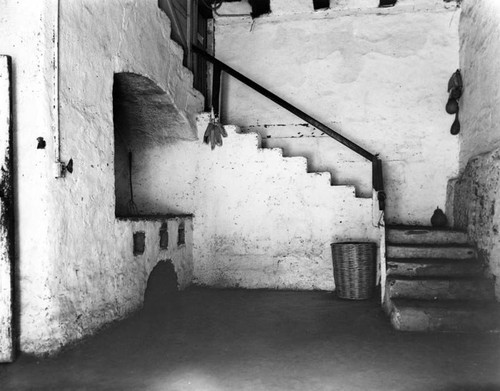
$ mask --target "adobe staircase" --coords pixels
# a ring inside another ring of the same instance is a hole
[[[500,305],[495,301],[494,284],[492,279],[486,275],[485,270],[478,258],[475,248],[468,243],[466,233],[456,230],[425,227],[413,227],[395,226],[386,228],[387,238],[386,242],[387,276],[383,303],[385,311],[389,314],[392,325],[398,330],[413,331],[447,331],[456,332],[479,331],[500,331]],[[352,150],[372,162],[373,186],[380,211],[385,209],[385,197],[382,168],[382,162],[378,156],[367,151],[261,86],[204,51],[193,45],[193,50],[214,65],[214,78],[213,82],[214,110],[218,113],[219,92],[221,71],[232,76]],[[331,186],[331,180],[328,173],[314,174],[329,187],[330,191],[348,191],[347,199],[356,200],[364,207],[361,199],[355,199],[355,189],[342,186]],[[283,158],[280,149],[267,152],[267,156],[273,155],[283,163],[299,162],[298,158]],[[304,160],[301,172],[307,172],[307,165]]]
[[[494,285],[493,280],[486,275],[484,267],[478,258],[475,248],[468,243],[466,232],[443,228],[393,226],[386,229],[386,241],[387,274],[384,309],[390,317],[391,324],[398,330],[411,331],[487,332],[500,331],[500,306],[495,302]]]

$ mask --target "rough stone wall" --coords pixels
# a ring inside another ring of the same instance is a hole
[[[443,110],[447,99],[446,87],[449,77],[458,67],[458,12],[455,4],[438,1],[401,1],[393,8],[379,9],[377,1],[332,1],[330,10],[312,11],[312,1],[285,1],[271,0],[271,14],[253,20],[249,17],[237,18],[217,18],[215,26],[215,51],[217,57],[373,153],[379,153],[384,162],[388,201],[387,218],[389,222],[429,224],[429,219],[437,205],[444,207],[447,180],[457,174],[458,139],[448,133],[454,118]],[[371,196],[371,165],[344,147],[304,125],[302,121],[228,76],[223,81],[223,101],[222,114],[225,122],[241,126],[244,131],[258,131],[267,147],[282,146],[287,156],[307,156],[312,171],[330,170],[335,184],[354,184],[361,196]],[[223,6],[219,13],[230,13]],[[233,3],[231,12],[237,12]]]
[[[492,152],[480,155],[470,160],[461,176],[454,185],[454,216],[455,226],[467,229],[469,236],[478,247],[482,260],[488,264],[490,272],[496,277],[496,296],[500,299],[500,208],[498,204],[500,191],[500,148]]]
[[[460,119],[461,123],[460,142],[460,159],[461,175],[449,186],[452,190],[450,197],[453,203],[455,225],[467,229],[470,238],[477,246],[491,273],[496,276],[496,296],[500,299],[500,242],[499,233],[500,217],[497,204],[500,192],[500,114],[498,108],[500,104],[500,3],[495,0],[463,0],[460,23],[460,66],[464,83],[463,95],[460,100]]]
[[[287,289],[334,289],[330,243],[342,241],[369,241],[378,242],[378,229],[372,225],[372,199],[355,198],[353,186],[331,186],[329,173],[308,173],[305,158],[282,158],[280,151],[264,149],[257,150],[258,140],[255,135],[239,135],[230,131],[226,146],[212,154],[214,158],[202,160],[203,168],[198,197],[204,200],[196,209],[194,255],[196,259],[194,273],[195,281],[209,286]]]
[[[190,257],[189,250],[178,249],[177,255],[159,252],[157,244],[158,222],[120,221],[115,218],[113,113],[113,77],[115,73],[130,72],[147,77],[169,96],[169,103],[186,119],[184,131],[194,136],[194,114],[202,109],[202,97],[191,89],[192,75],[182,67],[182,51],[170,38],[169,21],[153,0],[113,0],[102,2],[87,0],[60,1],[60,109],[61,157],[64,162],[74,159],[74,172],[61,179],[54,179],[53,110],[53,39],[56,1],[18,4],[9,0],[8,16],[0,24],[3,34],[0,49],[14,58],[16,139],[19,229],[18,256],[22,350],[34,353],[49,352],[96,330],[104,324],[122,317],[140,306],[148,272],[157,260],[172,256],[184,286],[194,276],[198,283],[220,286],[333,289],[329,242],[345,240],[378,240],[377,230],[372,224],[371,199],[357,199],[351,187],[330,187],[328,175],[307,173],[305,159],[283,159],[277,151],[259,150],[256,136],[231,133],[224,147],[213,152],[199,142],[171,138],[142,145],[141,174],[137,179],[137,200],[142,213],[195,212],[193,240],[195,265],[181,261]],[[416,62],[430,50],[436,61],[450,61],[443,53],[454,41],[445,34],[445,44],[433,42],[439,37],[428,37],[422,43],[408,33],[404,37],[420,50],[404,58],[407,64]],[[131,256],[131,235],[136,229],[146,232],[148,253],[140,257]],[[438,26],[452,14],[418,14],[426,30]],[[420,87],[419,97],[431,114],[430,108],[443,103],[432,94],[427,96]],[[36,150],[36,139],[40,135],[47,140],[47,149]],[[430,78],[434,74],[417,67],[417,79]],[[384,83],[391,81],[384,69],[374,67]],[[363,53],[361,57],[382,56],[388,48],[382,45],[381,52]],[[309,74],[310,92],[321,87]],[[367,94],[366,101],[371,104],[378,103],[378,97]],[[388,37],[406,32],[402,27],[396,31],[385,32]],[[364,81],[371,79],[373,70],[364,69]],[[414,115],[406,104],[400,116]],[[406,144],[401,154],[412,151],[414,144]],[[202,133],[208,119],[203,117],[198,129]],[[324,103],[319,112],[327,112],[331,104]],[[428,146],[423,136],[415,145]],[[372,20],[359,20],[359,29]],[[370,34],[364,33],[362,40],[371,41]],[[340,78],[349,77],[349,72],[342,70]],[[356,51],[351,60],[360,60]],[[383,125],[385,118],[375,117]],[[395,137],[397,128],[387,138]],[[348,30],[347,38],[356,30]]]

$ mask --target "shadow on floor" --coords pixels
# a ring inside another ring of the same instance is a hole
[[[468,390],[500,391],[500,335],[404,333],[393,330],[376,300],[358,301],[339,300],[332,293],[247,290],[215,290],[195,288],[176,293],[171,301],[139,313],[53,358],[44,359],[22,356],[13,364],[0,366],[0,390],[9,390],[232,390],[405,390],[445,391]]]

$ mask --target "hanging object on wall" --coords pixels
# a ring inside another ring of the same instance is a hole
[[[457,100],[452,98],[449,98],[447,103],[446,106],[446,112],[449,114],[457,114],[459,109]]]
[[[213,107],[211,111],[210,121],[208,125],[204,134],[203,141],[206,144],[210,144],[213,151],[216,146],[222,146],[223,144],[222,138],[227,137],[227,133],[223,126],[220,122],[219,118],[214,113]]]
[[[451,127],[450,132],[453,135],[457,135],[460,131],[460,123],[458,117],[458,109],[456,113],[455,119]]]
[[[463,83],[461,75],[460,70],[457,70],[451,77],[448,83],[448,89],[449,97],[445,107],[446,112],[451,115],[455,113],[455,119],[451,127],[450,131],[452,135],[458,134],[460,130],[460,125],[458,117],[459,111],[459,106],[458,102],[462,94]]]
[[[448,221],[446,216],[442,210],[438,207],[437,207],[432,217],[431,218],[431,225],[434,227],[444,227],[447,225]]]
[[[65,167],[65,170],[70,173],[73,173],[73,159],[71,158],[68,162]]]
[[[46,141],[42,138],[44,137],[37,137],[37,149],[45,149],[46,145]]]

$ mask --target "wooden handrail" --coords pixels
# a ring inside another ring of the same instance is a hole
[[[192,45],[193,51],[201,56],[214,65],[213,98],[214,113],[218,114],[219,108],[219,95],[221,71],[223,71],[245,84],[269,99],[292,113],[350,149],[366,159],[372,162],[372,184],[375,191],[379,192],[379,207],[382,211],[385,206],[385,196],[383,183],[382,166],[381,160],[376,156],[317,120],[278,96],[211,55],[197,45]]]

